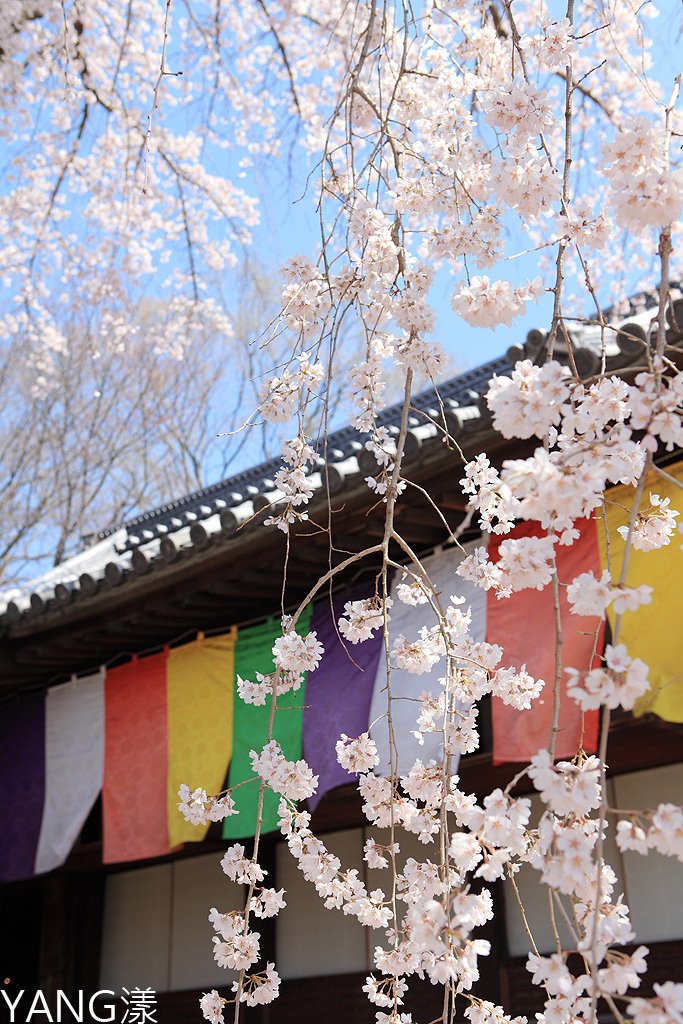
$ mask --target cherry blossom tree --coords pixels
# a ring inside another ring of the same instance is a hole
[[[208,458],[229,460],[237,446],[215,436],[240,410],[237,389],[232,411],[226,401],[218,412],[215,399],[228,362],[224,338],[233,332],[229,318],[196,320],[192,331],[178,325],[177,310],[151,303],[139,307],[127,302],[110,306],[106,326],[96,314],[75,302],[59,309],[56,301],[49,325],[19,333],[1,351],[0,393],[4,409],[0,438],[0,481],[2,537],[0,573],[5,583],[61,562],[83,542],[82,537],[119,524],[143,508],[166,499],[180,488],[191,489],[203,485]]]
[[[677,80],[661,86],[653,74],[648,22],[655,8],[625,0],[545,5],[518,0],[378,4],[376,0],[231,4],[192,3],[30,4],[13,0],[3,13],[0,48],[6,131],[20,129],[1,214],[10,245],[3,255],[5,276],[18,301],[5,318],[6,331],[50,336],[47,297],[54,284],[69,278],[106,319],[111,284],[127,276],[174,299],[183,316],[214,315],[218,284],[257,224],[257,206],[247,176],[263,161],[289,156],[308,173],[304,191],[320,217],[318,250],[291,258],[283,270],[281,314],[263,329],[265,351],[286,333],[292,344],[261,386],[257,418],[289,427],[277,484],[284,497],[265,525],[290,532],[306,521],[315,416],[322,432],[328,424],[326,397],[339,371],[341,331],[353,320],[365,348],[352,373],[355,428],[378,464],[367,485],[385,508],[384,537],[319,578],[297,611],[285,607],[272,676],[238,681],[241,700],[270,705],[270,741],[251,757],[262,800],[267,787],[280,795],[280,827],[295,860],[324,903],[389,934],[364,987],[380,1024],[408,1024],[402,1001],[413,975],[423,974],[443,989],[443,1024],[462,1012],[472,1024],[510,1024],[506,1009],[470,994],[489,946],[476,932],[494,913],[489,890],[472,891],[473,878],[492,882],[530,864],[551,893],[550,913],[565,914],[570,941],[548,957],[531,948],[526,968],[546,996],[542,1022],[596,1021],[599,1001],[622,1024],[674,1024],[683,1014],[683,985],[657,984],[651,997],[638,996],[649,950],[623,951],[633,937],[628,910],[603,852],[607,828],[615,828],[620,848],[683,857],[683,810],[670,804],[622,813],[607,802],[606,770],[611,709],[630,709],[648,687],[648,669],[620,643],[620,615],[650,600],[648,587],[626,588],[626,568],[567,581],[573,611],[601,615],[612,604],[618,617],[600,667],[587,672],[563,662],[559,611],[554,679],[536,680],[507,664],[505,650],[474,639],[457,590],[462,578],[507,600],[516,591],[550,585],[559,610],[558,549],[575,544],[577,519],[604,514],[610,484],[633,484],[636,498],[625,533],[627,549],[652,550],[674,541],[677,512],[645,485],[658,451],[682,446],[681,376],[665,334],[681,260],[673,245],[683,198]],[[394,522],[406,488],[403,452],[416,373],[438,382],[445,364],[429,298],[436,273],[450,273],[453,315],[486,330],[511,322],[545,291],[553,297],[544,361],[524,361],[491,384],[486,400],[499,433],[536,444],[532,456],[494,464],[484,453],[469,461],[439,423],[482,535],[507,535],[516,521],[539,524],[546,536],[503,540],[495,563],[485,545],[463,560],[450,592],[440,593]],[[375,599],[348,604],[338,628],[349,643],[361,643],[383,624],[387,658],[386,710],[392,772],[380,776],[377,747],[370,735],[338,738],[337,759],[357,780],[367,820],[389,831],[389,844],[367,843],[366,862],[387,872],[387,885],[371,892],[327,850],[298,802],[314,792],[317,780],[304,761],[288,762],[272,736],[276,695],[298,687],[323,654],[317,636],[294,631],[302,607],[349,565],[380,558]],[[451,760],[477,747],[477,703],[489,693],[515,708],[527,708],[544,693],[554,706],[547,743],[523,770],[545,808],[532,828],[529,800],[497,789],[480,803],[460,789]],[[205,1018],[216,1021],[278,996],[276,964],[259,965],[259,936],[252,919],[278,913],[284,893],[264,887],[257,832],[251,857],[236,843],[222,859],[226,876],[246,887],[244,910],[227,914],[211,909],[216,961],[240,973],[231,993],[210,992],[201,999]],[[442,736],[443,758],[398,774],[392,668],[421,674],[437,663],[444,669],[440,689],[417,706],[417,730]],[[628,291],[659,282],[638,373],[609,377],[604,368]],[[598,752],[556,761],[561,682],[568,672],[570,697],[581,709],[603,709]],[[439,624],[414,638],[394,634],[387,582],[390,569],[406,572],[399,601],[431,603]],[[236,811],[231,796],[182,787],[179,807],[190,821],[217,820]],[[592,326],[601,345],[601,372],[582,381],[572,359],[572,325]],[[378,424],[389,367],[403,379],[402,427],[396,439]],[[399,872],[396,855],[406,830],[424,839],[430,855]],[[538,254],[533,277],[518,269],[519,250]],[[568,367],[555,358],[561,344],[569,353]],[[33,170],[19,174],[29,153]]]

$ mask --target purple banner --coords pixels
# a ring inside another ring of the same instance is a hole
[[[42,819],[45,789],[45,692],[41,691],[16,698],[0,706],[0,790],[3,794],[0,821],[0,881],[7,882],[34,876],[35,859]]]
[[[368,730],[370,706],[378,663],[383,643],[383,630],[379,631],[374,637],[358,644],[349,643],[338,631],[337,623],[347,601],[371,598],[375,592],[374,581],[333,596],[332,607],[329,596],[315,603],[310,627],[324,646],[325,652],[318,669],[307,675],[306,696],[303,724],[303,756],[319,779],[318,790],[308,802],[310,810],[314,810],[323,795],[334,787],[352,782],[355,777],[344,770],[336,761],[335,744],[343,733],[352,738]]]

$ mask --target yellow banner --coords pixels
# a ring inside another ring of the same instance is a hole
[[[634,714],[641,715],[651,711],[669,722],[683,722],[683,634],[679,599],[683,568],[682,535],[676,530],[667,545],[648,551],[637,550],[631,545],[625,583],[633,588],[645,584],[654,588],[651,603],[622,614],[618,640],[625,645],[630,656],[642,659],[649,667],[650,691],[634,707]],[[609,539],[608,546],[604,521],[598,512],[598,533],[602,569],[610,567],[613,580],[620,580],[625,550],[625,540],[617,531],[620,526],[628,526],[635,488],[620,486],[606,492],[605,506]],[[670,500],[672,509],[683,511],[683,492],[680,486],[654,471],[648,476],[640,505],[641,512],[649,507],[651,493]],[[683,463],[678,463],[665,469],[669,476],[683,483]],[[607,616],[613,631],[616,617],[610,605]]]
[[[235,628],[228,634],[204,638],[201,633],[194,642],[170,650],[167,670],[168,733],[168,772],[167,795],[169,841],[171,846],[203,839],[209,826],[196,826],[186,822],[177,807],[179,786],[185,782],[192,790],[201,787],[211,796],[222,790],[232,752],[233,733],[234,649],[237,632]]]

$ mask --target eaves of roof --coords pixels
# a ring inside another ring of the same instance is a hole
[[[263,544],[263,534],[255,529],[281,497],[273,482],[280,463],[273,459],[135,517],[114,531],[101,534],[96,544],[24,586],[0,593],[0,629],[6,638],[24,638],[54,627],[56,622],[72,621],[96,609],[116,608],[125,595],[142,594],[164,581],[170,581],[211,562],[220,548],[222,559],[231,552],[242,554]],[[524,345],[511,347],[507,354],[420,393],[413,399],[405,450],[406,463],[443,458],[443,418],[450,435],[468,451],[476,451],[492,440],[492,428],[483,396],[493,375],[509,374],[516,359],[529,358],[538,363],[544,361],[546,334],[531,330]],[[572,364],[581,377],[590,377],[599,370],[604,347],[607,371],[627,373],[635,364],[642,364],[643,349],[653,315],[652,307],[632,311],[626,330],[586,328],[571,331],[571,358],[561,338],[557,344],[555,357]],[[330,433],[320,444],[309,476],[315,492],[311,509],[327,501],[327,495],[345,499],[377,470],[373,456],[364,447],[365,439],[351,426]],[[391,434],[398,435],[401,404],[384,409],[378,420]],[[671,342],[679,347],[683,337],[676,331]]]

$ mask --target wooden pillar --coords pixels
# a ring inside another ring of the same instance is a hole
[[[79,874],[57,872],[45,876],[42,938],[40,952],[39,983],[48,1000],[53,1002],[58,989],[75,998],[77,991],[82,990],[88,995],[99,988],[99,974],[105,873],[96,871]]]
[[[43,913],[44,879],[40,877],[0,886],[0,920],[2,924],[0,931],[0,982],[10,999],[14,999],[22,988],[29,991],[39,987],[40,975],[40,954],[41,934],[44,934]]]

